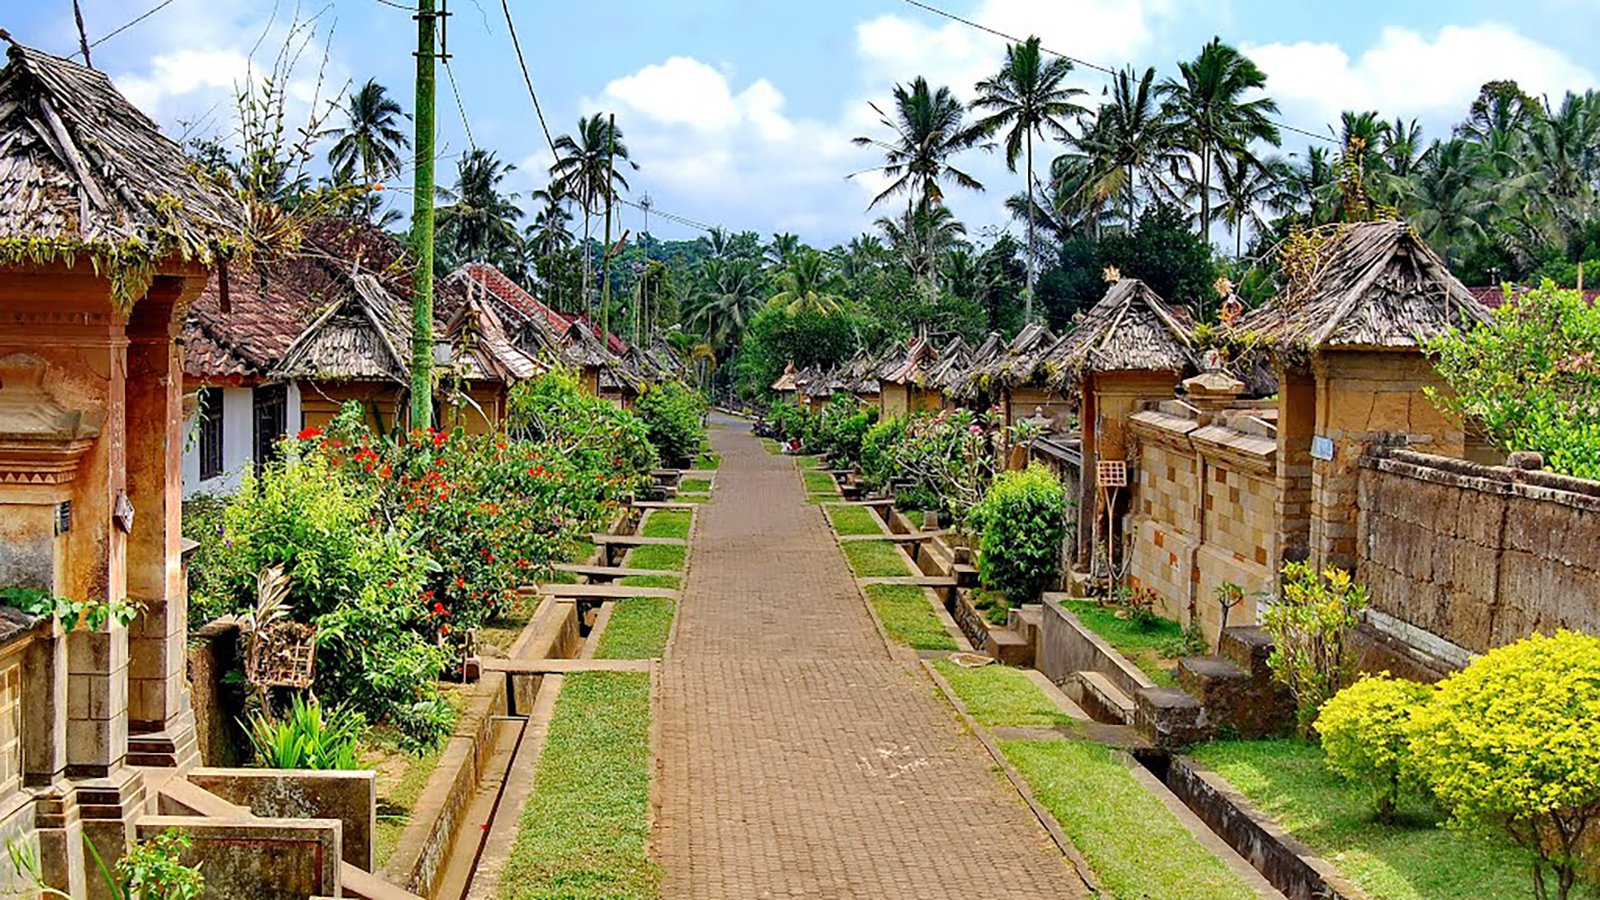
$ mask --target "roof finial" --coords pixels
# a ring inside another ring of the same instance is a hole
[[[1108,283],[1115,283],[1121,280],[1122,276],[1117,266],[1106,266],[1103,270],[1103,279]]]

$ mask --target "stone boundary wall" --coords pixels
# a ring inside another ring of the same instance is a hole
[[[1375,610],[1411,628],[1411,643],[1433,636],[1472,653],[1481,653],[1529,635],[1564,628],[1600,634],[1600,487],[1600,483],[1551,473],[1489,466],[1396,448],[1380,447],[1361,460],[1359,476],[1357,579],[1369,588]]]

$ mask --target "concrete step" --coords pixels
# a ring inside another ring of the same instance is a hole
[[[1224,630],[1221,636],[1219,652],[1220,656],[1257,678],[1272,678],[1268,660],[1274,648],[1273,640],[1264,629],[1253,626],[1234,626]]]
[[[1228,660],[1210,655],[1209,657],[1189,657],[1181,659],[1177,668],[1177,679],[1180,688],[1203,702],[1213,693],[1220,689],[1242,690],[1251,680],[1251,674]]]
[[[1033,646],[1037,647],[1038,635],[1043,623],[1043,604],[1027,604],[1022,606],[1011,609],[1008,614],[1007,627],[1020,635]]]
[[[988,633],[987,653],[1002,664],[1021,667],[1031,667],[1033,663],[1033,645],[1015,632],[1005,629],[991,629]]]
[[[1136,708],[1135,701],[1114,684],[1103,673],[1085,670],[1072,673],[1068,682],[1068,695],[1095,720],[1106,723],[1128,725],[1134,723]]]

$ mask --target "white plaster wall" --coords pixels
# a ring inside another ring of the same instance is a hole
[[[243,474],[251,465],[253,441],[253,387],[224,387],[223,395],[223,475],[204,481],[199,480],[199,443],[197,423],[193,415],[185,424],[185,439],[183,465],[184,497],[202,494],[229,494],[236,490]],[[287,421],[292,425],[299,420],[298,393],[291,388],[289,395],[289,409]]]

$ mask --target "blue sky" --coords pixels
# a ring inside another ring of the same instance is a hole
[[[636,195],[647,190],[658,209],[735,229],[792,230],[816,245],[840,242],[868,227],[879,212],[865,209],[878,181],[844,176],[874,164],[873,152],[850,146],[851,135],[880,132],[868,102],[885,98],[894,83],[922,74],[969,97],[972,81],[997,67],[1005,41],[896,0],[801,2],[790,0],[616,0],[586,3],[510,0],[522,45],[553,131],[571,131],[580,113],[614,111],[641,170],[630,174]],[[1214,34],[1246,50],[1266,71],[1284,121],[1322,132],[1342,108],[1369,108],[1421,120],[1427,135],[1440,136],[1461,116],[1483,80],[1514,77],[1535,94],[1600,86],[1584,40],[1600,32],[1600,6],[1583,0],[1524,0],[1520,3],[1231,0],[940,0],[931,4],[1011,34],[1039,33],[1048,47],[1113,67],[1129,61],[1167,73]],[[168,6],[94,50],[94,62],[173,135],[190,131],[228,138],[234,86],[245,77],[252,46],[265,34],[254,59],[267,63],[295,14],[292,0],[172,0]],[[498,0],[451,0],[452,63],[475,141],[518,165],[512,188],[524,192],[542,185],[550,156],[523,86]],[[349,82],[375,77],[411,108],[415,25],[407,12],[376,0],[303,0],[300,18],[311,18],[329,49],[323,96]],[[69,0],[7,1],[0,24],[23,42],[62,54],[77,47]],[[977,153],[965,162],[989,190],[952,196],[952,205],[980,238],[987,227],[1009,227],[1000,203],[1021,184],[997,156]],[[159,0],[82,0],[91,40],[147,10]],[[468,145],[460,115],[440,70],[441,154],[456,154]],[[293,85],[299,120],[311,100],[320,48],[302,60]],[[657,219],[651,229],[662,238],[690,237],[694,229]],[[1095,100],[1106,79],[1083,68],[1077,78]],[[629,210],[623,224],[638,228],[637,214]],[[1299,150],[1305,139],[1292,139],[1284,151]]]

